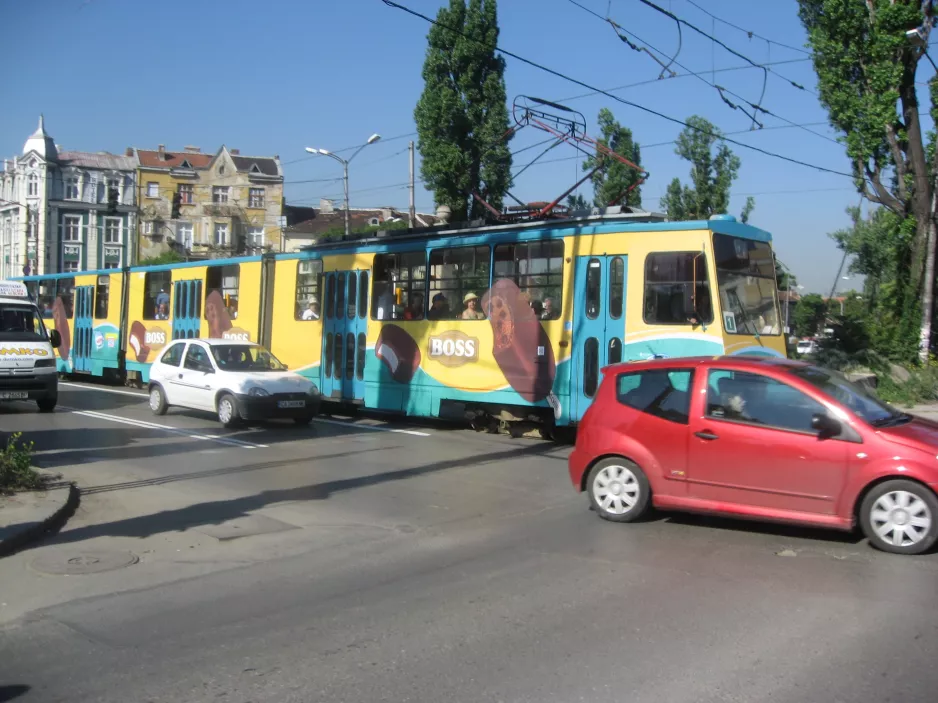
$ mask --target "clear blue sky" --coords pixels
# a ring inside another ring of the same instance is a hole
[[[414,132],[413,108],[422,88],[421,70],[428,24],[375,0],[257,0],[129,2],[122,0],[0,0],[0,18],[5,29],[6,101],[0,115],[0,154],[7,158],[19,153],[42,111],[50,134],[66,149],[121,152],[127,147],[180,149],[190,143],[214,152],[222,143],[248,154],[278,154],[285,165],[287,202],[317,204],[320,197],[341,197],[341,182],[300,182],[340,177],[340,166],[330,159],[305,155],[305,145],[335,150],[361,143],[375,131],[384,139],[361,152],[350,168],[352,206],[407,206],[407,135]],[[750,131],[751,119],[726,105],[717,91],[694,76],[657,80],[662,67],[622,43],[609,26],[565,0],[502,0],[499,5],[502,47],[604,89],[630,85],[613,94],[678,118],[701,114],[741,142],[842,172],[850,168],[815,94],[815,77],[806,53],[762,41],[711,19],[686,0],[657,0],[662,5],[757,62],[775,62],[762,95],[761,69],[723,70],[747,64],[685,26],[677,61],[709,80],[767,108],[778,117],[762,116],[764,130]],[[738,215],[749,193],[757,199],[751,222],[773,233],[777,252],[808,291],[830,292],[841,256],[826,233],[850,224],[844,210],[859,200],[850,179],[787,163],[733,145],[743,164],[733,190],[731,212]],[[675,175],[687,180],[689,166],[675,155],[672,143],[681,127],[601,95],[582,97],[586,90],[508,58],[506,76],[509,100],[520,93],[562,102],[584,114],[593,133],[598,109],[609,106],[642,146],[643,166],[652,174],[643,188],[643,207],[655,211],[667,185]],[[696,0],[714,14],[759,35],[799,49],[806,43],[795,0]],[[636,0],[579,0],[602,16],[607,14],[641,39],[633,39],[673,55],[679,45],[675,23]],[[578,158],[532,167],[519,180],[513,192],[527,201],[553,199],[580,178]],[[433,17],[445,0],[404,0],[403,4]],[[547,137],[529,127],[511,142],[513,151]],[[433,196],[418,185],[417,209],[433,212]],[[571,147],[557,147],[545,160],[575,156]],[[540,150],[531,150],[515,158],[517,168]],[[839,282],[839,291],[858,285],[856,280]],[[781,117],[808,128],[788,128]],[[804,85],[808,91],[796,89],[785,78]]]

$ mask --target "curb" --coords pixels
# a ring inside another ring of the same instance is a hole
[[[40,539],[47,533],[57,531],[74,513],[80,502],[81,491],[74,482],[69,482],[68,487],[68,496],[63,505],[45,519],[30,526],[15,534],[0,541],[0,557],[10,556],[27,544]]]

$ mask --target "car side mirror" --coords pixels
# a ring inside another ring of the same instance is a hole
[[[60,332],[56,329],[52,329],[50,333],[50,341],[53,348],[58,348],[62,345],[62,340]]]
[[[836,419],[825,413],[819,413],[812,416],[811,425],[814,430],[818,432],[819,438],[824,439],[839,435],[842,429],[841,423]]]

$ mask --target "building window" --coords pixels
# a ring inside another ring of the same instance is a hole
[[[180,184],[178,187],[178,193],[180,197],[180,204],[193,204],[193,184]]]
[[[64,216],[63,237],[63,241],[76,242],[81,242],[81,231],[82,221],[80,216]]]
[[[144,320],[168,319],[171,299],[169,290],[172,284],[171,271],[146,272],[144,282],[143,316]]]
[[[221,296],[222,302],[228,313],[229,319],[236,319],[238,315],[239,265],[213,266],[208,268],[206,276],[206,294],[205,317],[209,319],[211,304],[210,298],[214,292]],[[211,311],[215,316],[219,315],[221,311]]]
[[[551,319],[559,319],[561,312],[561,301],[563,266],[564,244],[561,239],[518,244],[501,244],[494,248],[494,279],[508,279],[513,281],[527,298],[538,317],[542,317],[545,300],[552,300],[549,309],[552,313]]]
[[[104,263],[102,268],[107,269],[113,269],[120,268],[122,261],[122,250],[118,247],[105,247],[103,250]]]
[[[490,250],[488,246],[435,249],[430,252],[430,273],[431,319],[484,319],[481,302],[481,298],[489,288]],[[432,308],[432,301],[439,295],[443,295],[445,299],[442,308]]]
[[[159,188],[157,182],[148,182],[146,195],[150,198],[155,198],[159,197]]]
[[[187,249],[191,249],[193,244],[193,227],[192,223],[186,222],[177,222],[176,227],[176,239]]]
[[[648,254],[645,267],[644,320],[647,324],[669,324],[690,325],[695,316],[698,322],[709,323],[713,321],[713,316],[705,255],[699,252],[669,252]]]
[[[247,246],[253,248],[263,248],[265,245],[265,235],[263,227],[252,227],[247,230]]]
[[[215,223],[214,232],[214,242],[215,246],[227,246],[228,240],[228,223]]]
[[[228,203],[229,197],[229,187],[225,186],[214,186],[212,189],[212,202],[218,204]]]
[[[381,320],[397,320],[414,319],[414,310],[424,311],[426,296],[426,251],[395,254],[380,254],[375,256],[374,263],[372,298],[372,319]]]
[[[295,320],[320,320],[321,310],[319,297],[320,291],[320,283],[323,265],[321,260],[300,260],[297,265],[297,273],[295,295]]]
[[[64,198],[67,200],[77,200],[79,197],[79,181],[78,177],[72,176],[65,179],[65,193]]]
[[[63,272],[70,273],[78,272],[79,268],[80,262],[76,260],[65,260],[63,263],[62,270]]]
[[[27,181],[27,193],[28,197],[38,197],[39,180],[37,174],[33,173],[29,175]]]
[[[122,220],[119,218],[105,218],[104,223],[104,244],[121,244],[121,232]],[[147,224],[152,226],[153,222],[148,222]]]
[[[263,188],[249,188],[249,208],[265,208],[265,192]]]

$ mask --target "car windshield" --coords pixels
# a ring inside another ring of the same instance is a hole
[[[249,371],[253,372],[276,371],[283,371],[287,368],[267,350],[261,346],[237,345],[216,345],[211,347],[212,354],[219,368],[225,371]]]
[[[49,338],[37,309],[31,305],[21,304],[3,304],[0,308],[0,341],[45,341]]]
[[[792,373],[813,385],[861,418],[875,426],[880,427],[907,422],[911,417],[898,411],[874,396],[859,384],[850,381],[842,374],[833,370],[811,366],[792,369]]]

